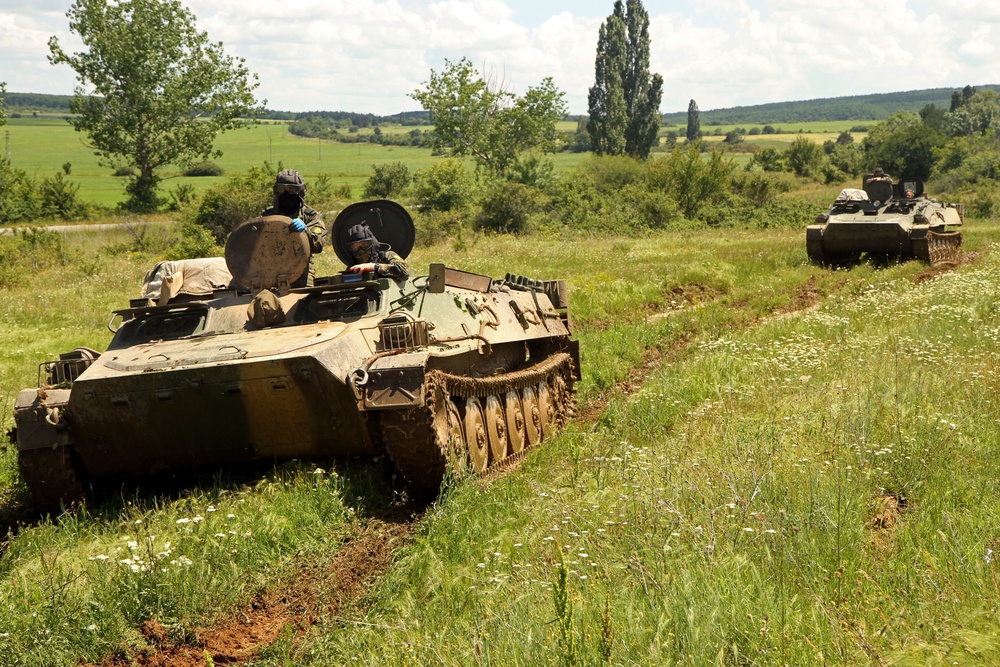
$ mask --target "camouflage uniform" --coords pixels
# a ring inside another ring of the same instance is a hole
[[[377,260],[375,274],[382,276],[389,276],[397,280],[406,280],[409,276],[409,269],[407,264],[403,258],[393,251],[390,250],[386,252],[379,251]]]
[[[279,215],[301,219],[305,225],[310,247],[310,256],[307,269],[291,286],[296,287],[310,286],[314,285],[315,271],[313,255],[322,252],[327,234],[327,227],[320,213],[304,203],[305,185],[300,175],[292,170],[283,170],[278,174],[274,187],[274,203],[262,212],[262,216]],[[287,193],[280,190],[293,187],[298,188],[299,192],[297,203],[290,198],[284,198]]]
[[[397,280],[406,280],[410,275],[408,266],[404,259],[397,253],[391,250],[382,250],[378,241],[364,221],[348,230],[347,241],[349,247],[359,242],[371,242],[371,249],[367,257],[352,253],[357,266],[359,264],[370,263],[374,264],[374,273],[378,276],[387,276]]]

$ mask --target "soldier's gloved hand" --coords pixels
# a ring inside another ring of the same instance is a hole
[[[300,232],[305,231],[306,227],[305,223],[299,218],[294,218],[289,224],[289,230],[296,232]]]
[[[369,262],[367,263],[363,263],[352,266],[348,269],[353,273],[375,272],[377,264]]]

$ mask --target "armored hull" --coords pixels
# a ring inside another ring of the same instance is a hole
[[[89,484],[103,480],[210,469],[237,463],[307,457],[373,456],[386,452],[415,491],[434,494],[445,475],[483,472],[536,445],[573,415],[573,382],[579,377],[578,348],[570,333],[565,282],[532,280],[510,275],[498,280],[433,263],[428,274],[402,280],[346,273],[318,279],[313,287],[288,288],[299,258],[276,266],[226,258],[229,266],[265,265],[264,273],[198,294],[171,294],[166,281],[154,300],[147,295],[115,313],[122,320],[106,352],[76,351],[46,365],[43,387],[21,390],[14,412],[21,474],[37,504],[48,509],[83,498]],[[386,201],[357,204],[340,215],[376,214],[413,231],[408,214],[398,205]],[[263,230],[284,230],[288,219],[262,219],[246,222]],[[251,254],[274,248],[262,242]],[[262,303],[270,316],[261,319]]]

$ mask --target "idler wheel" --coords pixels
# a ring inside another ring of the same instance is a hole
[[[522,407],[524,416],[526,445],[529,447],[537,446],[541,441],[542,437],[542,422],[536,394],[533,388],[529,387],[525,387],[522,392]]]
[[[491,457],[490,460],[498,462],[503,460],[507,457],[508,449],[507,428],[502,406],[500,400],[494,395],[489,395],[486,399],[484,410]]]
[[[517,391],[511,390],[504,395],[504,410],[506,417],[506,422],[508,438],[510,445],[511,453],[519,453],[524,449],[526,430],[525,420],[520,397]]]
[[[473,397],[466,400],[464,423],[470,462],[475,473],[485,472],[488,462],[489,440],[487,434],[482,408],[478,399]]]

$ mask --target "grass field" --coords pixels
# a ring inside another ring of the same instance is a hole
[[[249,129],[232,131],[219,135],[215,147],[223,152],[222,157],[215,161],[225,172],[222,177],[185,177],[167,167],[161,173],[163,194],[183,183],[191,185],[200,193],[229,175],[246,171],[249,167],[267,162],[298,170],[308,180],[320,174],[329,174],[336,185],[349,184],[354,197],[359,199],[374,164],[402,161],[412,172],[428,167],[436,160],[429,149],[413,147],[387,146],[365,143],[354,144],[304,139],[290,134],[285,122],[265,122]],[[4,129],[9,135],[8,149],[13,166],[24,170],[36,178],[49,177],[60,171],[65,163],[72,165],[69,180],[80,186],[79,195],[81,200],[112,207],[124,199],[124,178],[112,176],[114,170],[99,166],[97,157],[84,144],[85,136],[78,133],[60,116],[10,118]],[[818,143],[836,138],[840,131],[851,126],[845,123],[804,123],[805,136]],[[784,149],[799,136],[797,127],[795,133],[751,136],[746,137],[745,144]],[[560,152],[551,156],[557,171],[571,170],[588,154]],[[413,127],[389,126],[382,129],[388,133],[409,132]],[[559,123],[560,131],[575,131],[576,122]],[[724,137],[708,136],[706,141],[719,143]],[[371,129],[361,129],[359,135],[369,134]],[[683,136],[685,128],[680,128],[678,135]]]
[[[470,479],[450,489],[418,519],[407,518],[379,464],[291,462],[251,478],[225,475],[170,495],[135,492],[40,523],[15,524],[21,497],[11,447],[0,453],[1,514],[10,530],[0,553],[0,663],[12,665],[117,665],[185,649],[203,663],[256,665],[613,665],[996,664],[1000,657],[997,554],[1000,550],[1000,398],[999,225],[969,220],[965,263],[950,272],[932,271],[916,262],[830,271],[807,263],[801,230],[664,232],[647,238],[484,237],[418,250],[410,260],[419,273],[439,257],[466,271],[568,278],[583,367],[578,420],[510,473],[485,484]],[[134,295],[152,256],[101,252],[123,240],[84,232],[66,236],[63,265],[36,273],[17,288],[1,289],[0,372],[6,429],[14,390],[34,384],[36,363],[74,345],[106,346],[108,311]],[[338,556],[371,547],[384,566],[352,595],[340,598]],[[227,649],[204,642],[238,629],[284,600],[288,616],[271,618],[279,630]],[[336,270],[334,258],[324,253],[320,272]]]

